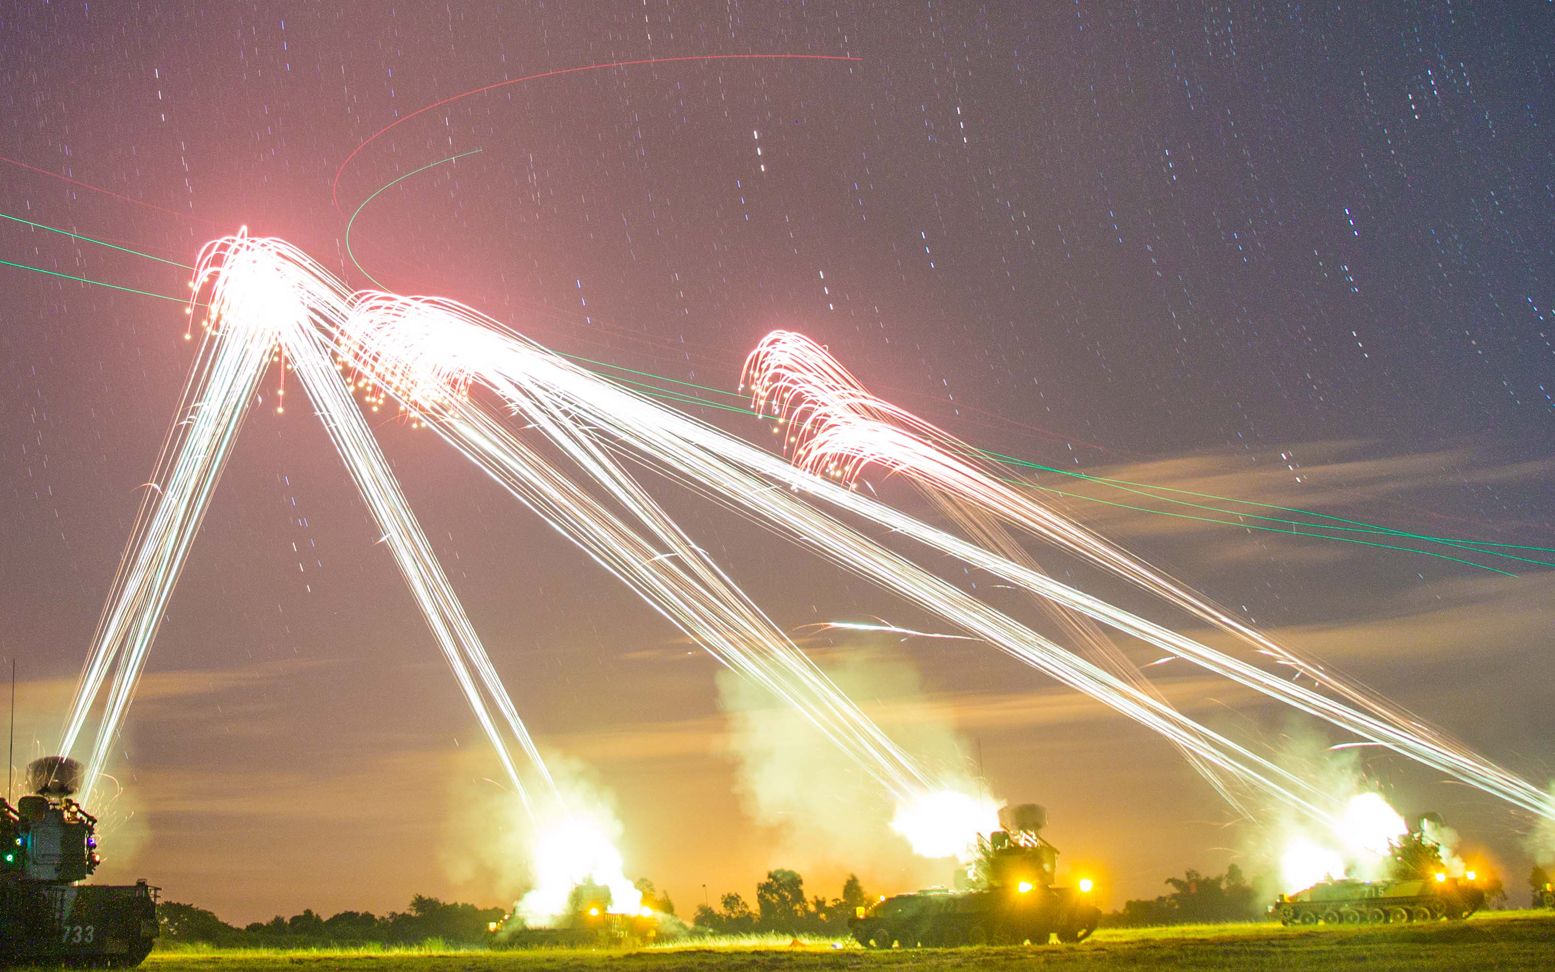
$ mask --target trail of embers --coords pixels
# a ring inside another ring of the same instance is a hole
[[[1348,689],[1337,699],[1215,650],[1044,576],[1006,529],[1009,525],[1087,554],[1140,584],[1161,580],[1148,566],[985,491],[985,485],[912,436],[865,412],[889,445],[828,450],[816,442],[845,442],[843,421],[817,422],[794,464],[589,373],[467,307],[449,301],[371,293],[352,295],[304,255],[278,240],[221,240],[202,263],[213,278],[212,304],[225,309],[211,333],[226,335],[225,318],[252,322],[257,350],[233,364],[229,401],[195,448],[176,426],[158,469],[169,475],[129,550],[82,683],[69,737],[72,742],[112,666],[116,677],[93,759],[94,772],[122,716],[154,627],[220,468],[247,401],[277,342],[285,350],[364,494],[472,706],[500,754],[506,732],[544,768],[336,370],[332,355],[350,362],[360,380],[384,391],[726,665],[765,686],[795,708],[904,806],[930,798],[943,780],[900,749],[838,689],[650,496],[636,474],[649,469],[781,536],[1156,731],[1182,749],[1234,804],[1246,790],[1318,819],[1333,815],[1324,793],[1262,753],[1208,729],[1170,706],[1095,626],[1116,629],[1456,777],[1539,816],[1555,817],[1548,796],[1521,779]],[[1064,612],[1083,655],[1048,639],[847,523],[842,514],[1024,588]],[[954,510],[973,540],[947,533],[819,474],[840,461],[847,479],[868,460],[907,472]],[[801,427],[823,407],[852,408],[862,391],[841,378],[817,385],[804,369],[769,357],[757,397]],[[1244,631],[1283,666],[1292,657],[1184,588],[1175,588],[1167,599],[1212,613],[1222,626]],[[528,444],[540,435],[570,464],[570,475]],[[166,514],[173,527],[157,528],[167,496],[183,504]],[[141,641],[115,632],[140,629],[152,613],[151,631]],[[239,354],[212,337],[210,358]],[[228,277],[242,277],[257,289],[238,288]],[[210,380],[198,369],[191,388]]]
[[[202,252],[195,280],[195,297],[208,294],[209,311],[200,352],[123,557],[79,681],[60,752],[71,753],[104,693],[104,683],[112,673],[90,753],[83,798],[87,800],[122,724],[153,639],[231,449],[265,371],[282,352],[287,355],[376,520],[380,531],[472,710],[494,748],[515,791],[529,804],[525,777],[555,793],[548,771],[394,478],[325,341],[328,329],[319,325],[345,315],[350,292],[304,255],[277,242],[240,237],[214,242]],[[529,771],[522,773],[508,752],[514,743],[529,757]]]
[[[353,319],[353,297],[307,256],[278,241],[237,237],[215,243],[202,254],[195,296],[208,295],[212,311],[180,416],[160,461],[145,517],[155,528],[137,529],[124,555],[121,573],[82,675],[62,747],[70,752],[111,682],[87,769],[91,781],[101,772],[145,663],[149,645],[265,367],[285,355],[374,516],[383,537],[471,707],[540,832],[563,833],[575,844],[581,830],[602,833],[562,798],[396,482],[352,395],[352,385],[367,385],[370,396],[383,394],[369,379],[344,380],[335,355],[353,350],[344,326]],[[449,439],[527,505],[610,570],[722,661],[800,711],[888,792],[906,805],[931,791],[931,777],[856,707],[656,506],[612,457],[588,438],[554,425],[548,431],[595,486],[593,493],[557,469],[488,415],[471,411]],[[995,806],[968,793],[962,804],[978,816],[963,825],[968,840],[991,823]],[[623,878],[612,905],[633,910],[638,899]],[[358,319],[382,313],[383,305],[368,298],[356,302]],[[558,880],[610,882],[611,875],[584,870]],[[537,809],[527,792],[538,780],[546,794]],[[516,744],[529,758],[525,769],[509,755]],[[598,860],[619,860],[613,849],[599,848]],[[605,501],[626,510],[626,519],[610,512]],[[542,864],[556,855],[534,854]],[[119,632],[138,632],[132,643]]]
[[[1206,668],[1444,772],[1545,818],[1555,815],[1549,794],[1489,761],[1372,690],[1277,643],[1200,594],[1091,531],[1006,485],[964,442],[871,393],[821,346],[797,332],[778,331],[768,335],[748,358],[743,379],[757,411],[780,418],[790,427],[786,442],[798,468],[851,484],[870,464],[904,476],[961,517],[976,517],[974,525],[987,533],[991,518],[1093,563],[1224,632],[1280,666],[1339,696],[1337,700],[1081,595],[1026,565],[988,561],[996,575]],[[1002,549],[1007,533],[998,526],[992,537]]]
[[[1167,736],[1215,771],[1310,814],[1327,815],[1322,794],[1262,756],[1193,722],[1155,696],[1032,631],[824,512],[820,504],[832,506],[951,556],[1096,621],[1163,649],[1366,739],[1381,744],[1540,816],[1555,815],[1548,796],[1526,781],[1431,731],[1417,732],[1408,721],[1351,705],[1221,652],[1055,581],[1034,569],[941,530],[717,430],[590,375],[477,313],[457,304],[375,295],[376,306],[352,326],[362,335],[363,367],[395,386],[436,426],[445,422],[439,401],[479,401],[468,393],[474,384],[496,393],[517,418],[561,439],[593,438],[599,454],[628,456],[864,577]],[[1153,572],[1112,548],[1103,558],[1127,568],[1128,577],[1153,577]],[[1220,614],[1223,625],[1251,631]],[[1195,597],[1179,588],[1178,598]]]

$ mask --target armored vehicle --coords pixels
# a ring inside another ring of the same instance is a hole
[[[1392,845],[1389,880],[1372,881],[1349,879],[1331,880],[1291,894],[1281,894],[1270,909],[1284,925],[1391,923],[1465,918],[1483,906],[1486,896],[1475,871],[1468,870],[1460,877],[1450,875],[1441,862],[1440,847],[1418,832],[1402,837]]]
[[[1081,942],[1095,930],[1101,913],[1092,900],[1093,882],[1083,878],[1075,888],[1055,886],[1057,849],[1039,835],[1046,818],[1042,808],[1029,804],[1001,810],[1001,830],[979,838],[978,854],[965,889],[928,889],[884,898],[872,906],[859,908],[850,923],[855,938],[868,948],[950,947],[991,944],[1047,944],[1055,934],[1061,942]]]
[[[1555,909],[1555,883],[1545,882],[1541,888],[1535,888],[1533,906],[1551,909]]]
[[[1433,878],[1371,882],[1347,879],[1322,883],[1295,894],[1281,896],[1274,905],[1281,924],[1351,924],[1459,919],[1466,917],[1484,904],[1485,892],[1468,880],[1448,877],[1443,871]]]
[[[142,881],[128,887],[79,884],[98,867],[96,820],[71,798],[80,785],[81,767],[71,759],[48,756],[27,766],[29,795],[21,797],[14,806],[0,797],[0,966],[51,964],[109,966],[136,966],[147,956],[157,935],[156,890]]]
[[[663,917],[645,906],[631,914],[610,911],[612,902],[610,888],[585,881],[572,890],[565,911],[543,927],[531,927],[526,924],[516,904],[511,913],[488,925],[491,946],[498,948],[525,948],[567,946],[580,947],[636,947],[652,943],[660,937]]]

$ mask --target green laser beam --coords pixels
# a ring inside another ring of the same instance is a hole
[[[1412,547],[1320,533],[1312,533],[1299,530],[1241,523],[1190,514],[1165,511],[1110,501],[1058,489],[1015,480],[1004,481],[1028,486],[1056,495],[1080,499],[1111,507],[1180,519],[1211,523],[1290,536],[1303,536],[1388,550],[1409,552],[1446,560],[1509,577],[1516,577],[1516,573],[1443,553]]]
[[[0,259],[0,265],[37,272],[54,277],[144,296],[187,304],[188,297],[176,297],[128,287],[83,277],[75,276],[30,265]]]
[[[1119,503],[1022,480],[1009,482],[1112,507],[1253,530],[1350,542],[1379,548],[1419,553],[1502,573],[1507,573],[1468,560],[1418,548],[1304,531],[1316,530],[1372,534],[1447,546],[1467,552],[1541,566],[1555,566],[1552,562],[1502,552],[1510,549],[1555,554],[1555,548],[1421,534],[1314,511],[1172,487],[1102,477],[1025,460],[995,451],[971,447],[970,453],[1009,467],[1025,468],[1083,480],[1174,505],[1235,517],[1227,520]],[[712,401],[640,381],[617,377],[609,380],[634,387],[663,400],[766,419],[751,409]],[[593,358],[559,352],[569,359],[654,381],[738,399],[745,398],[741,393],[660,375]],[[361,273],[380,287],[384,285],[364,269],[353,253],[350,241],[353,224],[368,203],[389,189],[422,172],[484,151],[478,148],[426,164],[401,175],[368,196],[353,213],[346,230],[346,251]],[[133,249],[1,212],[0,217],[38,229],[186,269],[193,267]],[[184,298],[169,296],[1,259],[0,264],[77,282],[182,303]],[[1328,523],[1315,523],[1234,510],[1163,496],[1164,492],[1332,521]],[[1247,520],[1285,525],[1281,527],[1260,526]]]
[[[1496,556],[1544,566],[1555,566],[1551,562],[1520,557],[1497,550],[1483,550],[1482,547],[1555,553],[1555,548],[1444,537],[1411,532],[1318,512],[1158,485],[1141,483],[1095,476],[1071,470],[1066,470],[983,450],[977,452],[1005,465],[1032,469],[1097,483],[1116,489],[1173,504],[1242,518],[1289,524],[1294,526],[1350,532],[1372,533],[1451,546],[1490,556]],[[1168,492],[1190,495],[1253,507],[1300,514],[1332,521],[1349,526],[1312,523],[1226,509],[1158,495],[1152,491]]]
[[[37,229],[69,237],[74,239],[152,260],[157,262],[193,271],[194,267],[138,250],[33,221],[11,214],[0,212],[0,218],[25,225]]]
[[[351,243],[351,236],[355,221],[365,207],[381,194],[410,178],[420,173],[444,164],[456,161],[482,152],[484,148],[478,148],[429,163],[397,177],[368,196],[361,202],[348,220],[344,236],[345,249],[352,262],[365,277],[382,290],[389,290],[384,284],[368,273],[355,256]]]

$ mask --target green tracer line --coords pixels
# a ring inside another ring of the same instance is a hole
[[[614,363],[557,351],[553,352],[569,359],[630,374],[651,378],[655,380],[697,389],[742,400],[748,397],[742,393],[667,377],[649,372],[641,371]],[[758,414],[748,408],[738,410],[748,414],[754,415]]]
[[[33,228],[60,235],[138,256],[169,265],[193,271],[194,267],[137,250],[44,224],[39,223],[11,214],[0,212],[0,218],[29,226]]]
[[[175,297],[132,288],[82,277],[67,274],[38,267],[0,259],[0,265],[37,272],[54,277],[107,288],[119,291],[186,304],[189,302],[187,297]]]
[[[1443,537],[1414,533],[1319,512],[1163,486],[1111,479],[1048,466],[985,450],[975,451],[1005,465],[1033,469],[1098,483],[1125,491],[1175,504],[1236,516],[1322,529],[1341,530],[1349,532],[1369,532],[1454,546],[1480,553],[1517,559],[1525,559],[1478,548],[1489,547],[1555,553],[1555,548]],[[1152,490],[1204,497],[1253,507],[1300,514],[1352,525],[1348,527],[1309,523],[1224,509],[1156,495]],[[1555,566],[1544,561],[1529,559],[1530,563]]]
[[[1217,524],[1290,536],[1302,536],[1355,544],[1380,549],[1409,552],[1446,560],[1509,577],[1520,576],[1513,572],[1442,553],[1417,548],[1320,533],[1312,533],[1299,530],[1247,524],[1182,513],[1177,513],[1103,500],[1076,493],[1016,480],[1004,480],[1008,483],[1026,486],[1057,495],[1085,500],[1107,506],[1173,518]]]
[[[1045,465],[974,446],[972,452],[1004,465],[1043,471],[1089,481],[1173,504],[1236,517],[1232,520],[1202,517],[1122,504],[1025,482],[1020,483],[1089,502],[1179,518],[1262,531],[1354,542],[1386,549],[1418,553],[1493,570],[1462,559],[1415,548],[1367,542],[1323,533],[1308,533],[1294,528],[1375,534],[1450,546],[1461,550],[1543,566],[1555,566],[1550,562],[1499,552],[1506,549],[1555,553],[1555,548],[1443,537],[1409,532],[1334,515],[1165,486],[1111,479]],[[556,352],[579,362],[662,382],[743,400],[741,393],[676,379],[592,358]],[[747,408],[731,406],[628,379],[615,379],[664,400],[766,419]],[[1234,504],[1308,516],[1347,525],[1320,524],[1243,512],[1161,496],[1160,492],[1212,499]],[[32,227],[190,270],[187,265],[1,212],[0,216]],[[0,264],[130,293],[178,302],[185,299],[56,272],[0,259]],[[396,178],[363,201],[352,216],[352,223],[369,201],[393,186],[427,169],[478,153],[479,148],[417,168]],[[347,252],[360,271],[381,288],[382,284],[365,271],[350,251],[350,225],[347,226]],[[1260,526],[1244,522],[1250,519],[1283,524],[1294,529]]]
[[[992,451],[973,447],[977,454],[1005,465],[1029,468],[1096,482],[1170,503],[1241,518],[1249,518],[1306,528],[1377,534],[1446,545],[1479,553],[1544,566],[1555,566],[1551,563],[1477,548],[1494,547],[1555,553],[1555,548],[1465,540],[1418,534],[1313,511],[1302,510],[1179,489],[1109,479],[1043,465]],[[1333,526],[1239,512],[1141,492],[1141,489],[1153,489],[1324,519],[1346,526]],[[746,397],[740,393],[671,378],[579,355],[555,352],[572,360],[658,381],[741,399]],[[477,149],[421,166],[396,178],[367,197],[356,209],[347,225],[346,246],[348,254],[359,270],[381,288],[387,289],[361,267],[350,248],[351,226],[368,203],[390,188],[421,172],[481,151]],[[724,410],[752,414],[750,410],[719,406]],[[1207,520],[1244,526],[1242,522]],[[695,404],[714,407],[705,401],[693,400]],[[644,388],[652,387],[636,382],[625,382]]]

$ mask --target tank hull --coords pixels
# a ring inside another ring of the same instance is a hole
[[[953,947],[987,945],[1046,944],[1056,936],[1062,942],[1081,942],[1095,930],[1101,911],[1068,888],[1037,888],[1022,893],[1007,889],[957,892],[928,891],[896,896],[883,901],[850,922],[854,938],[869,948]]]
[[[1450,880],[1440,882],[1424,879],[1386,882],[1339,881],[1322,884],[1278,899],[1271,910],[1284,925],[1341,924],[1350,925],[1462,919],[1477,911],[1485,902],[1485,891],[1471,884]]]
[[[74,966],[109,966],[128,967],[140,964],[150,951],[158,932],[154,890],[143,884],[124,886],[53,884],[7,880],[0,883],[0,965],[60,964]]]

